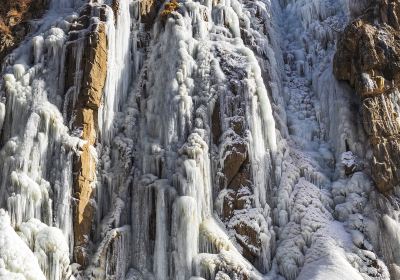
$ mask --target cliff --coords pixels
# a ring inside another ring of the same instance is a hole
[[[104,22],[100,22],[95,24],[89,24],[88,19],[93,12],[97,7],[87,5],[82,11],[78,19],[73,24],[69,47],[66,55],[68,60],[68,64],[66,80],[66,92],[72,88],[80,85],[77,94],[76,99],[68,110],[73,112],[73,122],[72,129],[80,131],[81,139],[85,142],[78,156],[74,161],[73,171],[74,173],[74,193],[73,197],[76,199],[74,213],[74,258],[76,262],[84,266],[88,265],[87,253],[86,252],[93,225],[95,209],[93,200],[94,183],[96,179],[96,165],[97,157],[95,149],[99,132],[98,113],[103,96],[103,90],[105,85],[107,73],[107,44],[106,27]],[[79,47],[83,48],[83,52],[78,55],[76,51]],[[105,16],[105,10],[98,9],[97,12],[103,13],[103,20]],[[82,71],[85,75],[78,77]],[[77,79],[81,79],[77,85],[76,81]]]
[[[24,1],[4,2],[1,13],[3,35],[10,43],[3,55],[0,83],[0,278],[40,280],[120,279],[133,280],[263,280],[328,280],[396,279],[400,276],[398,191],[399,115],[399,9],[397,1],[263,0],[196,1],[114,0],[53,0],[49,3]]]
[[[371,174],[380,191],[384,192],[392,190],[399,183],[400,177],[398,166],[400,162],[400,140],[399,136],[400,123],[398,118],[397,99],[399,92],[399,78],[400,47],[398,40],[400,33],[400,28],[398,19],[400,15],[400,7],[398,1],[375,1],[362,15],[347,26],[340,38],[334,60],[334,71],[337,78],[348,81],[355,89],[362,103],[361,107],[365,132],[369,137],[373,152],[371,160]]]

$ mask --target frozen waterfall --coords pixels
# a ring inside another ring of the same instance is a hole
[[[335,79],[332,72],[332,62],[340,32],[369,5],[369,1],[327,0],[174,0],[163,2],[144,0],[65,1],[51,0],[41,18],[34,21],[30,32],[2,63],[0,89],[0,279],[71,280],[75,279],[182,280],[216,279],[315,280],[396,279],[400,274],[400,226],[397,193],[386,197],[377,191],[366,168],[371,153],[358,111],[359,104],[351,87]]]

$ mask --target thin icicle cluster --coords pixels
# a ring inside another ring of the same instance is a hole
[[[62,97],[59,95],[63,77],[62,61],[69,24],[73,17],[67,19],[58,19],[52,25],[35,33],[11,55],[4,66],[1,93],[0,114],[1,132],[0,169],[2,175],[0,180],[1,206],[9,212],[7,213],[1,208],[4,227],[0,232],[3,236],[2,279],[72,279],[70,268],[70,247],[72,243],[72,213],[71,204],[72,170],[72,156],[78,152],[83,143],[78,138],[71,136],[60,111]],[[44,26],[54,19],[52,13],[58,8],[54,7],[42,21]],[[6,255],[12,252],[12,260]],[[14,244],[8,244],[12,239]]]

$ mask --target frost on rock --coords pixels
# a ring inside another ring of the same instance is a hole
[[[357,158],[351,151],[347,151],[347,152],[342,153],[341,158],[341,163],[344,169],[345,174],[347,175],[351,174],[355,172],[358,164],[357,163]]]

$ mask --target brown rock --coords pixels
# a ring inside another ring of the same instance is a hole
[[[236,191],[243,187],[247,187],[250,188],[252,184],[251,180],[250,167],[248,160],[247,158],[246,160],[242,165],[240,169],[236,175],[233,178],[229,184],[228,187]]]
[[[225,156],[223,171],[227,179],[227,184],[229,185],[234,177],[238,172],[243,163],[245,162],[248,156],[247,145],[245,142],[238,142],[227,145],[226,149]]]
[[[245,122],[244,117],[235,117],[228,121],[230,126],[236,134],[242,137],[244,137],[245,131]]]
[[[243,249],[243,256],[247,259],[253,262],[255,261],[255,260],[258,256],[256,252],[255,253],[253,248],[260,248],[261,246],[261,242],[258,236],[258,233],[251,227],[245,223],[241,222],[234,226],[234,228],[236,232],[236,234],[241,236],[242,238],[236,238],[238,242],[241,246]],[[242,240],[243,236],[245,238],[245,242]]]
[[[233,191],[228,191],[228,193],[224,196],[223,201],[223,208],[222,210],[223,220],[228,220],[231,218],[232,218],[235,208],[234,209],[235,204],[234,202],[236,193]]]
[[[28,33],[30,31],[29,20],[40,17],[46,8],[48,3],[46,0],[15,0],[11,1],[7,0],[0,0],[0,64],[5,56],[21,42]]]
[[[12,50],[16,43],[16,41],[12,34],[0,32],[0,63],[8,53]]]
[[[220,108],[220,104],[219,99],[217,99],[212,113],[212,126],[211,131],[212,129],[212,136],[213,142],[216,146],[217,145],[219,144],[219,140],[222,134],[221,122],[221,118],[220,113],[221,115]]]
[[[142,23],[145,23],[146,29],[150,29],[153,24],[159,10],[161,6],[162,1],[152,0],[140,0],[140,7],[139,5],[140,13],[140,19]]]
[[[82,88],[78,89],[81,93],[79,97],[79,103],[84,104],[88,103],[94,105],[91,107],[96,108],[100,100],[100,93],[93,92],[91,88],[102,88],[103,85],[95,83],[104,83],[103,78],[99,72],[105,70],[100,67],[93,67],[92,63],[104,63],[105,57],[107,54],[107,49],[102,49],[105,47],[101,45],[99,51],[94,51],[93,48],[98,48],[91,42],[105,41],[105,34],[103,30],[98,33],[95,28],[103,28],[96,25],[92,26],[93,30],[86,35],[83,46],[82,46],[80,37],[82,32],[86,32],[90,27],[90,19],[94,8],[99,9],[101,14],[105,13],[103,7],[97,7],[87,4],[82,9],[78,19],[71,24],[68,41],[70,41],[66,44],[65,75],[65,81],[64,86],[67,92],[70,90],[75,90],[75,83],[83,85],[83,92]],[[67,106],[67,119],[71,119],[75,104],[73,98],[69,98]],[[82,52],[79,48],[83,49],[83,54],[80,58],[76,56]],[[80,76],[82,70],[89,75]],[[96,38],[101,35],[104,38]],[[76,65],[78,61],[80,61],[80,65]],[[101,67],[106,67],[106,64]]]
[[[102,92],[105,82],[107,71],[106,73],[107,65],[107,47],[106,28],[104,23],[97,26],[93,26],[94,30],[90,33],[87,46],[85,50],[89,49],[85,58],[84,73],[89,73],[84,76],[80,97],[81,99],[81,104],[85,104],[85,106],[96,110],[99,108],[102,96]]]
[[[245,190],[249,190],[248,188],[246,189],[242,189],[237,191],[229,190],[228,191],[223,198],[223,208],[222,210],[223,220],[226,221],[230,219],[234,216],[234,212],[235,210],[239,210],[251,208],[252,200],[252,196]]]
[[[371,164],[371,170],[372,176],[379,190],[385,193],[400,183],[400,175],[397,170],[400,163],[400,122],[397,110],[398,91],[400,84],[400,28],[399,24],[400,8],[397,0],[379,0],[361,16],[346,27],[339,41],[334,59],[334,72],[337,78],[348,81],[355,89],[362,102],[362,113],[364,128],[370,139],[373,153],[373,160]]]
[[[215,50],[221,54],[218,62],[221,69],[226,76],[231,77],[231,81],[227,82],[222,89],[218,88],[216,92],[217,98],[217,104],[211,114],[212,141],[218,145],[220,158],[216,163],[217,167],[216,170],[215,183],[220,192],[218,196],[218,202],[222,202],[222,207],[220,217],[226,226],[228,230],[237,241],[242,252],[245,258],[249,260],[257,269],[263,269],[262,262],[263,262],[262,255],[261,232],[257,232],[247,224],[245,220],[250,221],[249,215],[243,215],[243,213],[259,213],[254,200],[254,194],[253,171],[249,159],[249,145],[247,136],[249,127],[246,116],[248,115],[246,103],[248,102],[245,88],[246,84],[242,82],[246,77],[245,73],[232,66],[227,60],[232,59],[241,59],[234,54],[218,49]],[[265,73],[266,84],[268,84],[269,75]],[[242,36],[249,35],[242,32]],[[238,274],[235,277],[243,278]]]
[[[82,129],[82,139],[87,142],[83,147],[79,158],[75,159],[74,170],[76,174],[74,181],[74,188],[76,203],[74,211],[74,238],[75,242],[74,255],[75,261],[85,267],[88,263],[86,249],[91,231],[94,214],[94,208],[91,202],[93,195],[92,185],[96,178],[96,168],[95,159],[90,151],[90,147],[96,144],[98,126],[97,119],[98,110],[101,100],[106,77],[107,63],[107,45],[106,28],[104,22],[97,25],[93,25],[87,36],[81,65],[85,74],[82,81],[77,103],[75,109],[76,119],[73,127]],[[67,77],[67,82],[71,79]]]
[[[398,95],[395,93],[390,94],[384,94],[374,97],[367,98],[363,100],[362,107],[362,111],[364,126],[367,135],[372,136],[389,137],[400,133],[400,123],[392,100]]]
[[[111,5],[114,15],[114,19],[116,22],[117,18],[120,5],[120,1],[119,3],[120,0],[113,0],[112,5]]]
[[[398,168],[400,160],[400,136],[398,135],[392,137],[377,137],[372,140],[373,144],[373,167],[372,176],[379,190],[383,192],[391,190],[394,186],[398,184],[400,180],[400,171]]]

